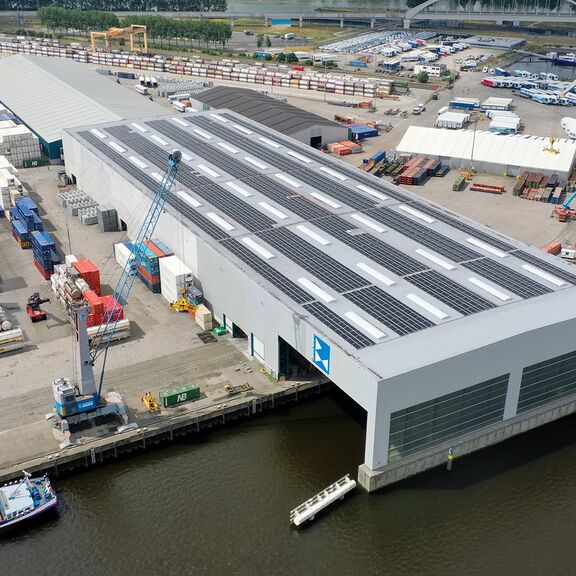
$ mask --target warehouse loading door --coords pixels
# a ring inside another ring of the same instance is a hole
[[[316,149],[320,148],[322,144],[322,136],[314,136],[310,138],[310,146]]]
[[[279,356],[279,366],[278,375],[287,379],[291,378],[300,379],[307,379],[324,377],[324,374],[317,369],[312,363],[283,339],[278,336]]]

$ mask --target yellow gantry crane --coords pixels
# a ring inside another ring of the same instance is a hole
[[[110,46],[109,42],[111,38],[117,38],[129,36],[130,40],[130,51],[135,52],[139,51],[148,52],[147,36],[147,27],[143,25],[130,25],[130,26],[123,28],[114,27],[104,32],[91,32],[91,38],[92,50],[97,51],[97,38],[104,38],[105,45],[107,51],[110,51]],[[135,43],[135,38],[142,35],[143,43],[143,47],[140,46]]]

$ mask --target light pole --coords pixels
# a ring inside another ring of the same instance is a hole
[[[471,152],[470,161],[470,169],[471,173],[475,172],[473,162],[474,164],[474,154],[475,140],[478,118],[478,114],[475,112],[473,112],[473,119],[474,125],[473,136]]]

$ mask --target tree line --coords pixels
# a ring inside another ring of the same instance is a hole
[[[199,12],[218,11],[227,11],[227,0],[0,0],[0,10],[37,10],[43,7],[57,7],[87,11],[99,10],[106,11],[195,11]]]
[[[133,24],[146,25],[149,38],[153,41],[158,39],[161,45],[166,41],[170,46],[175,39],[177,46],[180,42],[197,43],[198,47],[202,44],[207,46],[211,43],[221,44],[223,48],[232,36],[231,26],[225,23],[209,20],[174,19],[159,16],[133,16],[118,18],[114,13],[95,10],[87,11],[54,7],[45,7],[38,10],[38,16],[41,24],[53,31],[72,33],[77,30],[87,35],[89,31],[104,31],[112,27],[125,27]]]

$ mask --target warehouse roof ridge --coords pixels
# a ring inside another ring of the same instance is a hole
[[[574,291],[576,277],[564,263],[556,263],[549,257],[425,201],[396,186],[374,178],[228,111],[214,111],[122,122],[66,131],[70,136],[149,195],[156,189],[167,151],[177,146],[183,151],[183,163],[167,210],[181,213],[190,228],[277,297],[342,342],[349,351],[369,356],[384,343],[427,336],[427,328],[444,329],[451,334],[464,318],[486,318],[477,334],[488,337],[496,309],[519,322],[505,329],[520,329],[522,323],[545,321],[541,313],[525,314],[528,303],[535,312],[551,302],[542,296]]]

